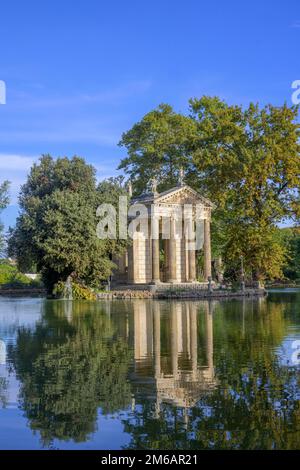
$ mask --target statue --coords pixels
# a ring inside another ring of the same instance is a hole
[[[133,189],[131,180],[128,180],[127,184],[126,185],[128,194],[131,199],[133,193]]]
[[[185,173],[183,168],[180,168],[179,173],[179,186],[183,186],[184,184],[184,179]]]
[[[157,180],[156,178],[152,178],[150,182],[151,182],[151,190],[153,194],[157,194]]]

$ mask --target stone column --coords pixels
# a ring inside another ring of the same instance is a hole
[[[160,280],[160,265],[159,261],[160,261],[159,239],[159,221],[156,217],[152,217],[152,228],[151,232],[152,238],[152,283],[157,284]]]
[[[188,333],[189,335],[189,327],[188,329],[189,322],[189,318],[188,320],[189,314],[189,303],[188,301],[184,303],[184,308],[182,326],[183,349],[183,352],[185,356],[189,356],[189,350],[190,352],[189,343],[189,338]]]
[[[197,324],[197,313],[196,306],[193,302],[191,305],[190,312],[190,336],[191,352],[192,372],[195,379],[197,371],[198,363],[198,350],[197,337],[198,333]]]
[[[157,301],[154,304],[154,314],[153,318],[154,326],[154,362],[155,374],[155,378],[160,378],[161,374],[161,344],[160,323],[160,305]]]
[[[208,368],[212,371],[213,371],[213,318],[212,307],[212,303],[211,301],[207,301],[206,306],[206,344],[207,364]]]
[[[134,240],[132,240],[132,244],[128,247],[128,273],[127,271],[128,281],[130,283],[134,283],[135,279],[134,281],[134,245],[133,246]]]
[[[193,219],[191,218],[189,227],[188,232],[188,238],[187,242],[188,244],[187,248],[190,248],[186,251],[188,258],[188,282],[195,282],[196,280],[196,262],[195,249],[189,249],[192,247],[188,245],[193,245],[196,241],[192,239],[193,229]]]
[[[176,378],[177,380],[178,370],[178,346],[177,325],[177,319],[176,304],[173,303],[171,309],[171,347],[172,369],[172,374],[175,380]]]
[[[195,250],[188,250],[189,269],[189,282],[195,282],[196,280],[196,257]]]
[[[176,244],[175,235],[176,231],[175,224],[175,219],[171,217],[170,224],[170,234],[168,260],[169,258],[169,277],[168,282],[176,282]]]
[[[182,250],[183,254],[182,267],[183,271],[182,274],[182,278],[181,278],[183,282],[188,282],[189,280],[189,272],[187,244],[188,242],[187,237],[185,223],[183,219],[182,234]]]
[[[204,277],[206,281],[207,281],[210,276],[211,278],[211,249],[210,228],[210,220],[208,219],[204,219]]]
[[[163,240],[164,252],[164,256],[165,260],[164,265],[163,282],[167,282],[169,278],[169,240],[165,239]]]
[[[139,238],[135,238],[134,240],[133,238],[133,283],[135,283],[135,284],[140,282],[140,274],[141,254],[141,242]]]

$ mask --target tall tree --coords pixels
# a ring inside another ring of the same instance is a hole
[[[12,232],[9,242],[9,252],[17,257],[20,267],[25,267],[34,263],[42,274],[47,286],[52,290],[54,284],[59,281],[65,281],[71,274],[73,278],[84,281],[90,285],[97,285],[110,274],[113,265],[110,259],[113,252],[120,250],[120,246],[110,240],[101,240],[97,238],[96,229],[97,223],[96,210],[100,200],[96,185],[95,170],[91,165],[87,165],[83,159],[75,156],[71,159],[65,158],[59,158],[55,161],[51,156],[47,155],[41,158],[39,163],[34,165],[31,170],[26,183],[21,189],[20,200],[21,213],[17,220],[16,229]]]
[[[288,249],[288,256],[287,261],[284,267],[284,274],[286,278],[293,280],[299,281],[300,277],[300,227],[295,227],[293,228],[285,228],[280,231],[283,238],[284,242]]]
[[[277,107],[269,105],[262,108],[251,103],[246,110],[239,106],[230,106],[217,98],[204,97],[199,100],[190,100],[191,115],[197,125],[197,137],[194,143],[193,161],[195,168],[193,181],[201,183],[206,194],[216,202],[218,209],[216,216],[222,221],[221,228],[226,237],[223,248],[224,254],[229,262],[233,262],[242,254],[245,258],[245,263],[256,279],[266,276],[277,277],[282,276],[281,268],[284,262],[286,252],[277,234],[276,225],[288,218],[298,219],[300,213],[299,194],[300,185],[299,126],[296,121],[298,108],[285,106]]]
[[[2,210],[6,208],[9,202],[9,194],[8,196],[9,183],[8,181],[4,181],[0,186],[0,214]],[[5,245],[4,234],[4,227],[0,220],[0,256],[4,255],[3,254],[4,249]]]
[[[223,256],[229,267],[236,271],[240,256],[244,256],[246,269],[256,278],[271,277],[281,277],[286,251],[277,234],[276,225],[286,219],[299,218],[300,214],[299,191],[300,187],[299,126],[296,121],[298,108],[294,106],[290,107],[286,105],[279,107],[269,105],[262,108],[252,103],[245,109],[240,106],[230,106],[217,97],[205,97],[190,100],[189,116],[178,115],[165,104],[147,115],[127,133],[123,136],[121,144],[127,147],[128,155],[120,165],[131,177],[138,180],[138,187],[154,176],[160,177],[164,187],[173,185],[180,166],[186,170],[186,181],[216,204],[217,208],[213,220],[213,243],[214,251]]]
[[[134,125],[132,129],[125,133],[123,135],[119,145],[127,148],[128,156],[123,159],[120,164],[119,169],[124,169],[130,176],[134,183],[134,191],[138,193],[144,190],[147,186],[150,180],[154,177],[158,178],[159,185],[159,189],[163,190],[177,183],[179,169],[189,167],[190,157],[189,150],[192,138],[195,132],[196,125],[190,118],[175,112],[172,107],[166,104],[161,104],[158,108],[145,115],[142,120]]]

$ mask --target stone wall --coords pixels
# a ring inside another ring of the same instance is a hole
[[[161,299],[218,299],[252,297],[265,296],[267,294],[265,289],[246,289],[245,291],[217,290],[210,292],[206,289],[187,289],[181,288],[177,289],[173,287],[168,289],[148,290],[137,290],[135,289],[119,290],[96,294],[98,299]]]

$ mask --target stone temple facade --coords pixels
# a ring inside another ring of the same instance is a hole
[[[182,183],[180,185],[161,193],[156,191],[156,184],[152,184],[152,191],[133,199],[131,203],[135,205],[135,211],[131,214],[129,210],[129,221],[132,228],[133,239],[127,253],[119,259],[113,261],[118,265],[118,269],[113,280],[133,285],[137,284],[172,284],[197,283],[196,253],[199,249],[203,250],[204,264],[203,275],[204,281],[208,281],[211,276],[211,245],[210,230],[211,212],[214,206],[211,202],[202,196],[186,184]],[[201,247],[194,244],[196,229]],[[141,205],[141,210],[137,211],[138,206]],[[137,220],[137,212],[139,216],[139,224]]]

